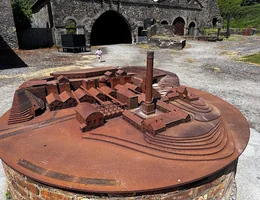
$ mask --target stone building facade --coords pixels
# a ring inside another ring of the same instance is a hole
[[[141,36],[143,31],[148,29],[154,24],[163,24],[174,25],[178,35],[198,34],[198,28],[203,27],[212,27],[216,22],[220,15],[216,0],[161,0],[157,1],[153,0],[92,0],[74,0],[70,1],[66,0],[39,0],[32,6],[33,14],[33,27],[45,28],[49,27],[53,29],[53,35],[55,43],[60,45],[60,34],[67,34],[66,26],[69,20],[76,23],[76,34],[85,34],[87,43],[96,44],[131,43],[135,36]]]
[[[0,32],[0,50],[8,48],[17,48],[18,44],[17,39],[16,30],[14,22],[13,14],[11,6],[10,0],[1,0],[0,3],[0,21],[1,25]],[[9,47],[6,46],[8,45]]]

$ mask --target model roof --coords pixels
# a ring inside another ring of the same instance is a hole
[[[123,114],[122,112],[123,116],[124,116],[128,118],[132,121],[136,123],[136,124],[141,126],[141,125],[143,121],[143,119],[135,114],[128,110],[124,110]]]
[[[137,95],[123,86],[119,84],[114,88],[118,90],[116,91],[121,94],[130,98],[138,97],[137,96]]]
[[[70,92],[65,91],[61,93],[60,96],[61,100],[64,102],[71,98],[74,99],[75,99],[74,95]]]
[[[69,83],[69,79],[66,77],[62,75],[60,75],[57,79],[59,83]]]
[[[127,82],[124,86],[127,88],[133,90],[135,90],[139,87],[135,85]]]
[[[50,104],[57,100],[58,101],[62,102],[62,101],[59,95],[55,93],[50,93],[47,97],[46,95],[46,100],[48,104]]]
[[[161,119],[156,120],[152,121],[149,125],[150,125],[153,131],[158,131],[159,130],[167,128],[166,127],[166,126],[163,120]]]
[[[97,108],[96,108],[92,105],[90,103],[84,102],[85,103],[81,103],[75,108],[78,113],[85,119],[89,118],[87,117],[94,113],[99,113],[103,115],[102,113],[97,110]]]
[[[106,92],[104,93],[110,94],[112,92],[116,92],[114,90],[107,86],[104,86],[100,87],[100,90]]]
[[[90,96],[86,91],[79,88],[74,92],[74,93],[77,98],[80,99],[85,96],[88,95],[86,96]]]
[[[87,92],[93,96],[97,97],[99,94],[102,94],[100,91],[95,88],[91,87],[93,88],[90,88]]]
[[[116,71],[116,75],[122,75],[120,76],[124,75],[127,75],[127,72],[120,69]]]

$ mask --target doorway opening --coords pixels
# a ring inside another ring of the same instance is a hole
[[[173,23],[173,24],[175,28],[175,35],[183,36],[184,35],[184,31],[185,23],[184,19],[180,17],[179,17],[175,19]]]
[[[91,45],[95,46],[96,45],[120,44],[125,43],[132,43],[131,31],[129,25],[126,20],[122,15],[115,11],[108,11],[104,13],[95,21],[95,22],[92,28],[90,40],[91,41]]]

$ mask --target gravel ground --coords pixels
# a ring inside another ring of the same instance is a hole
[[[206,91],[222,98],[236,107],[242,112],[249,122],[251,133],[249,144],[239,160],[237,176],[236,175],[238,190],[238,200],[256,200],[260,199],[260,133],[260,123],[258,119],[260,118],[260,66],[239,62],[240,56],[260,52],[260,37],[244,37],[238,36],[232,38],[228,41],[213,43],[193,41],[188,41],[187,47],[181,51],[154,48],[150,49],[145,45],[118,45],[102,46],[104,54],[103,58],[104,62],[98,63],[94,57],[88,53],[76,54],[69,54],[59,53],[52,49],[43,49],[31,51],[17,51],[17,54],[30,66],[26,68],[12,69],[0,71],[0,88],[3,92],[0,104],[0,113],[1,115],[10,108],[13,94],[16,88],[24,81],[34,77],[47,75],[55,69],[62,70],[78,68],[86,68],[90,66],[96,67],[103,66],[109,66],[146,65],[146,53],[149,49],[155,51],[155,67],[176,73],[179,77],[182,84]],[[2,200],[6,190],[5,179],[1,168],[0,170],[0,188]]]

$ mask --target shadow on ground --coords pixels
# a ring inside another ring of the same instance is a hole
[[[18,68],[23,67],[27,67],[27,64],[15,53],[5,41],[1,35],[0,38],[0,69]]]

